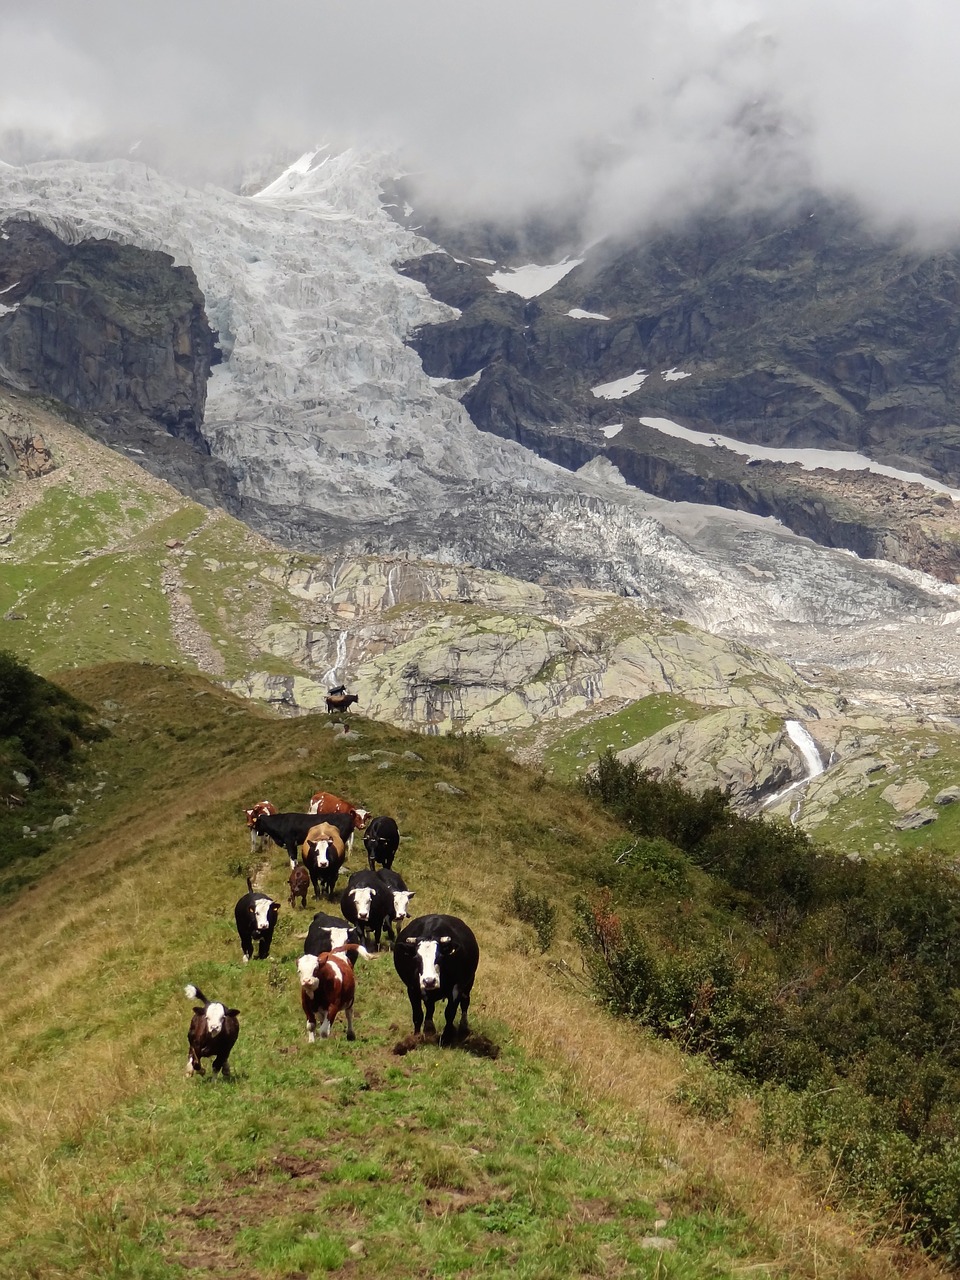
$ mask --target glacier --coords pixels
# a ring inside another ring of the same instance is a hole
[[[492,568],[532,581],[590,585],[616,591],[709,630],[758,640],[793,635],[799,653],[825,628],[900,621],[940,623],[958,608],[957,590],[907,570],[818,547],[769,519],[657,499],[628,487],[611,463],[600,458],[573,474],[510,441],[478,431],[457,399],[464,386],[428,377],[407,339],[418,326],[454,318],[457,313],[397,270],[396,264],[438,248],[394,220],[381,201],[381,188],[397,171],[390,156],[318,148],[305,154],[252,196],[215,187],[189,188],[130,159],[93,163],[65,160],[0,169],[0,222],[24,218],[40,222],[67,242],[104,237],[166,252],[194,269],[225,356],[210,378],[203,433],[212,453],[235,473],[248,522],[290,546],[323,553],[404,555]]]

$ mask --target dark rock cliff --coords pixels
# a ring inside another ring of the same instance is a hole
[[[203,298],[191,269],[174,266],[170,256],[106,240],[89,240],[70,246],[37,224],[6,222],[0,242],[0,375],[17,386],[54,397],[77,410],[112,417],[146,418],[204,453],[209,452],[200,432],[210,368],[218,359],[215,335],[206,320]]]

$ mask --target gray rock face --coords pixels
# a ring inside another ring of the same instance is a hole
[[[927,807],[917,810],[913,810],[891,824],[898,830],[910,830],[917,829],[935,822],[939,815],[932,808]]]
[[[106,240],[88,240],[71,246],[41,226],[10,219],[0,242],[0,293],[4,304],[0,318],[0,366],[18,385],[53,396],[76,409],[107,415],[131,413],[148,419],[206,452],[199,428],[202,423],[209,372],[218,355],[195,276],[190,268],[174,266],[170,256]]]

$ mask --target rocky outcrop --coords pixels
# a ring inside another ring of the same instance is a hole
[[[113,419],[145,419],[203,452],[209,452],[200,432],[209,374],[218,357],[216,337],[206,320],[203,297],[190,267],[175,267],[171,256],[107,240],[87,240],[70,245],[39,224],[8,219],[0,243],[0,375],[14,385],[52,396],[75,409]]]

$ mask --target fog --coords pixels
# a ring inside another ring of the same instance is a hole
[[[394,149],[430,198],[460,212],[506,214],[578,206],[591,236],[666,222],[699,205],[721,200],[745,207],[775,204],[806,185],[859,200],[884,224],[911,223],[930,236],[953,236],[959,211],[960,8],[946,0],[803,0],[594,0],[589,6],[564,0],[409,0],[405,5],[377,0],[165,0],[164,5],[124,0],[32,0],[0,15],[5,70],[0,95],[0,157],[14,163],[71,149],[88,155],[133,154],[194,179],[234,182],[250,158],[278,156],[323,141]]]

